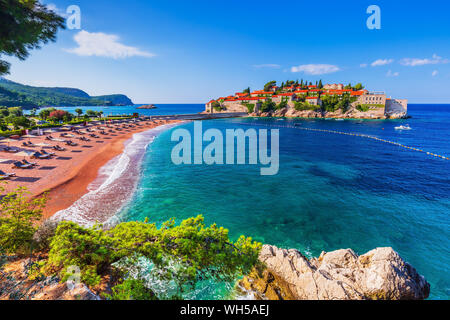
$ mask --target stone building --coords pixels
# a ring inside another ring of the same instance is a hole
[[[365,104],[368,105],[381,105],[385,106],[386,104],[386,100],[387,98],[385,93],[383,92],[368,92],[358,97],[357,103],[361,105]]]
[[[320,98],[316,96],[317,97],[306,97],[306,103],[307,101],[310,105],[321,106],[322,104],[322,102]]]
[[[344,85],[342,84],[327,84],[323,86],[323,89],[326,90],[342,90],[344,89]]]

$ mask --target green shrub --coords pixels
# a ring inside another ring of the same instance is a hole
[[[255,104],[246,103],[242,104],[247,107],[248,111],[248,113],[253,113],[255,109]]]
[[[122,223],[109,230],[102,230],[99,225],[92,228],[84,228],[72,222],[64,222],[60,223],[51,242],[48,260],[42,270],[43,274],[58,274],[64,282],[72,275],[68,271],[71,266],[78,266],[81,271],[81,281],[90,286],[96,286],[105,274],[113,268],[125,273],[122,269],[114,265],[123,261],[134,262],[143,258],[154,264],[158,271],[158,276],[162,279],[175,282],[180,293],[187,286],[193,288],[199,279],[211,278],[217,280],[231,280],[237,275],[243,275],[249,272],[258,260],[258,255],[262,245],[249,238],[242,236],[234,243],[229,240],[227,230],[214,224],[206,228],[202,215],[182,221],[177,227],[173,219],[166,222],[160,228],[146,222],[132,222]],[[126,293],[130,285],[136,285],[136,283],[127,283],[123,286],[118,288],[116,293],[120,296]],[[128,278],[124,273],[123,277]]]
[[[32,244],[33,236],[37,229],[37,224],[40,220],[42,216],[42,211],[45,206],[47,199],[46,195],[31,200],[28,195],[26,188],[20,187],[5,195],[0,201],[0,250],[7,254],[26,254],[30,249]],[[5,192],[5,188],[2,184],[0,187],[1,194]]]

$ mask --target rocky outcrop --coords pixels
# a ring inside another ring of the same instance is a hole
[[[157,109],[158,108],[154,105],[144,105],[136,108],[139,109],[149,109],[149,110],[153,109]]]
[[[68,288],[67,283],[60,283],[58,278],[54,277],[49,277],[42,279],[30,279],[29,274],[32,265],[30,264],[28,259],[22,259],[8,263],[0,269],[0,300],[100,300],[100,297],[95,294],[84,284],[79,284],[72,288]]]
[[[326,112],[311,110],[304,110],[298,111],[291,107],[285,108],[272,112],[259,113],[253,113],[249,116],[260,117],[285,117],[314,118],[325,118],[348,119],[386,119],[387,117],[384,113],[384,109],[382,108],[373,109],[366,112],[362,112],[354,108],[350,108],[348,111],[344,112],[340,109],[334,112]]]
[[[425,299],[429,296],[430,286],[423,276],[419,275],[415,269],[401,258],[392,248],[378,248],[360,256],[350,249],[336,251],[327,253],[323,252],[320,257],[309,260],[297,250],[284,250],[273,246],[265,245],[261,251],[259,259],[266,268],[262,270],[255,270],[240,282],[241,286],[256,293],[257,297],[264,299],[330,300],[418,300]]]

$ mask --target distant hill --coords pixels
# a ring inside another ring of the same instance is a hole
[[[58,88],[35,87],[20,84],[0,77],[0,106],[6,106],[10,107],[17,106],[21,106],[28,109],[36,107],[59,106],[99,106],[106,105],[110,106],[133,105],[133,102],[126,96],[121,94],[117,94],[101,96],[90,96],[85,92],[79,89],[73,88]]]

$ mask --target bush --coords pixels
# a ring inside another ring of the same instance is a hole
[[[276,104],[270,99],[266,99],[262,104],[260,110],[262,112],[267,112],[274,111],[276,108]]]
[[[55,234],[59,224],[57,221],[50,220],[46,220],[39,226],[37,230],[34,234],[33,236],[33,240],[36,245],[36,249],[41,250],[45,250],[49,249],[51,241],[51,240]]]
[[[5,195],[0,201],[0,250],[7,254],[15,254],[22,255],[28,253],[32,244],[33,236],[37,229],[36,225],[41,219],[42,215],[42,211],[45,206],[47,199],[46,195],[30,200],[26,188],[20,187]],[[3,193],[6,189],[1,185],[0,190]]]
[[[112,295],[107,295],[107,300],[119,300],[123,301],[140,300],[146,301],[157,300],[157,296],[155,294],[151,289],[147,288],[143,280],[128,279],[112,288]]]
[[[182,221],[177,227],[174,220],[169,220],[158,229],[155,224],[136,222],[122,223],[109,230],[102,230],[99,225],[92,228],[84,228],[72,222],[61,222],[51,242],[48,260],[41,270],[45,274],[53,274],[57,272],[64,283],[71,275],[68,271],[71,266],[78,266],[81,271],[81,281],[90,286],[95,286],[99,284],[103,276],[113,269],[124,272],[123,279],[129,276],[119,267],[113,267],[122,262],[130,262],[135,264],[139,259],[145,259],[154,264],[158,271],[158,278],[176,283],[179,293],[186,287],[193,288],[199,279],[231,280],[237,275],[246,275],[258,261],[258,255],[262,245],[243,236],[233,243],[228,239],[228,230],[214,225],[206,227],[202,216]],[[127,283],[123,286],[118,288],[116,294],[120,296],[128,296],[127,289],[137,283]]]
[[[50,113],[48,117],[48,118],[54,120],[55,122],[58,121],[65,121],[67,122],[71,120],[72,119],[72,115],[69,112],[61,110],[56,110],[51,112]]]
[[[318,109],[320,109],[320,107],[313,105],[312,105],[307,102],[295,102],[294,105],[295,110],[300,111],[305,111],[310,110],[315,111]]]
[[[248,111],[248,113],[253,113],[255,109],[255,104],[245,103],[244,106],[246,106]]]

